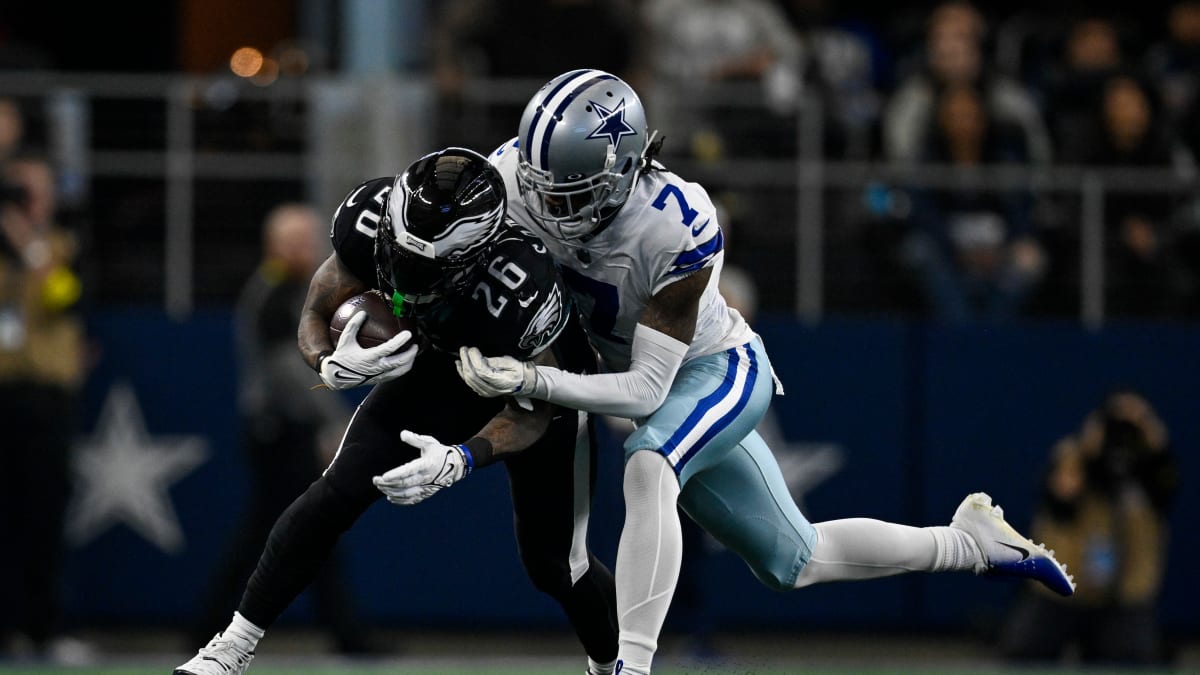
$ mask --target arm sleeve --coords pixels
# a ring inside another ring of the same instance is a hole
[[[654,329],[638,323],[635,329],[630,368],[624,372],[587,375],[572,373],[548,366],[536,366],[537,380],[531,396],[560,405],[589,412],[612,415],[634,419],[648,416],[662,404],[688,349],[688,345]]]

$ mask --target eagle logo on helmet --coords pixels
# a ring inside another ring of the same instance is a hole
[[[585,138],[607,138],[614,148],[618,147],[622,137],[636,135],[637,131],[625,121],[626,102],[623,97],[614,108],[610,109],[592,100],[588,101],[594,111],[600,118],[600,124]]]

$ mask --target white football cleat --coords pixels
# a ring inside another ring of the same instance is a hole
[[[950,526],[967,532],[975,541],[983,553],[984,561],[975,566],[975,574],[1033,579],[1040,582],[1053,591],[1063,596],[1072,596],[1076,587],[1073,577],[1067,573],[1066,566],[1056,561],[1053,551],[1024,537],[1005,521],[1001,507],[993,504],[990,496],[982,492],[968,495],[956,510]]]
[[[254,656],[253,648],[248,641],[232,634],[225,638],[225,633],[218,633],[205,647],[201,648],[196,656],[173,671],[173,675],[243,675]]]

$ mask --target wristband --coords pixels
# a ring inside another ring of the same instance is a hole
[[[474,468],[475,462],[470,450],[466,445],[460,444],[456,446],[462,453],[464,457],[466,466],[463,476],[463,479],[470,474]]]
[[[322,364],[323,360],[329,356],[334,353],[334,350],[328,349],[319,353],[316,360],[315,364],[314,369],[318,374],[321,372]]]
[[[484,438],[476,436],[468,440],[459,446],[467,456],[469,465],[475,468],[481,468],[490,464],[493,462],[493,447],[491,442]]]

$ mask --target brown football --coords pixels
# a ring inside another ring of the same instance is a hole
[[[416,322],[411,319],[395,317],[389,305],[378,290],[371,290],[350,298],[343,302],[336,311],[330,322],[330,337],[335,347],[348,320],[359,311],[366,311],[368,316],[358,331],[357,340],[360,346],[367,348],[383,343],[403,330],[410,330],[415,337],[417,333]]]

